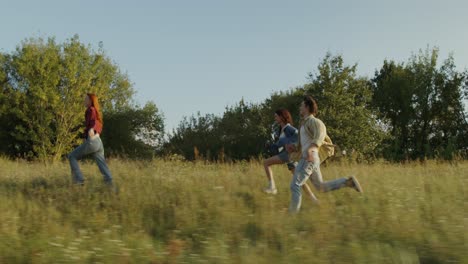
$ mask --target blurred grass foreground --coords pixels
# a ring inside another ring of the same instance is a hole
[[[465,189],[468,177],[468,161],[453,164],[428,161],[424,163],[396,164],[377,163],[370,165],[333,163],[321,169],[326,180],[349,175],[357,175],[365,191],[362,195],[349,188],[330,193],[316,193],[322,204],[316,206],[304,196],[302,210],[297,216],[288,214],[290,174],[284,166],[273,167],[279,192],[276,196],[265,195],[261,190],[267,183],[262,165],[258,162],[242,162],[234,164],[211,164],[157,160],[146,162],[111,160],[109,164],[120,192],[114,193],[103,187],[100,173],[93,163],[81,163],[86,180],[84,187],[71,186],[68,163],[45,164],[0,159],[0,263],[468,263],[467,230],[467,211]]]

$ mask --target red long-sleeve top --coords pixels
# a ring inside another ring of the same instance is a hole
[[[95,133],[100,134],[102,133],[102,128],[103,128],[102,124],[97,118],[97,113],[96,109],[92,106],[88,107],[85,113],[85,127],[86,125],[85,132],[85,138],[89,137],[88,136],[88,131],[92,128],[93,128]]]

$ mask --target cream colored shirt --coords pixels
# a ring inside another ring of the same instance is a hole
[[[320,148],[323,143],[326,136],[326,128],[324,124],[321,120],[316,118],[312,115],[311,115],[305,119],[300,129],[300,140],[302,153],[302,157],[307,158],[307,151],[312,144],[314,144]]]
[[[312,143],[312,139],[309,136],[305,130],[304,124],[300,129],[300,141],[302,152],[302,157],[305,158],[307,157],[307,151],[309,147],[310,147]]]

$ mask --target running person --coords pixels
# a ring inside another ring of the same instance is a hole
[[[85,142],[79,146],[68,155],[72,176],[72,180],[74,184],[84,184],[84,179],[77,160],[79,160],[88,155],[92,155],[96,162],[98,167],[104,178],[104,182],[112,187],[113,181],[111,173],[106,163],[104,155],[104,148],[100,136],[103,126],[102,116],[98,101],[98,97],[94,94],[85,94],[84,103],[86,107],[85,116],[85,129],[84,134]]]
[[[348,178],[342,178],[330,181],[324,182],[320,170],[320,161],[319,151],[326,137],[326,128],[323,122],[315,116],[318,110],[315,100],[310,96],[304,96],[300,106],[300,113],[303,119],[299,132],[301,155],[301,159],[297,165],[290,185],[291,193],[291,200],[289,210],[294,213],[299,211],[301,206],[301,188],[307,181],[311,177],[312,182],[317,190],[324,192],[335,190],[345,187],[350,187],[359,192],[363,191],[356,177],[352,176]],[[288,144],[286,147],[289,152],[293,152],[297,149],[295,144]],[[322,159],[327,158],[322,155]]]

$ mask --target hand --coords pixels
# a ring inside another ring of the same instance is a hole
[[[314,154],[312,153],[317,152],[318,152],[318,148],[316,147],[313,147],[309,148],[307,152],[307,156],[306,160],[309,162],[313,162],[314,160]]]
[[[88,130],[88,136],[89,138],[93,138],[95,135],[94,129],[92,128]]]
[[[287,144],[286,147],[287,152],[290,153],[295,152],[296,150],[296,146],[293,144]]]

